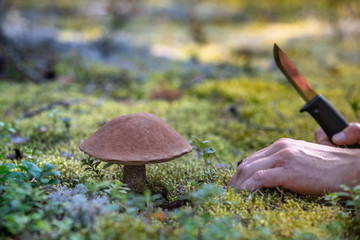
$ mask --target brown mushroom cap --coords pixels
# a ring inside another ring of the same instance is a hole
[[[141,165],[153,163],[165,162],[179,157],[187,153],[191,152],[192,149],[189,143],[177,132],[172,128],[162,119],[155,115],[147,113],[135,113],[135,114],[119,116],[113,119],[99,129],[80,145],[80,150],[98,159],[120,163],[126,165]]]

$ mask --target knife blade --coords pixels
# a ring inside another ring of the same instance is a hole
[[[297,91],[301,97],[306,101],[304,102],[308,102],[312,99],[318,95],[308,82],[306,80],[304,76],[302,75],[291,61],[279,47],[275,44],[274,47],[274,55],[275,61],[277,65],[281,71]]]
[[[335,107],[323,96],[319,94],[315,91],[296,67],[282,50],[275,44],[273,51],[275,61],[277,66],[303,99],[304,99],[306,103],[300,110],[300,112],[307,111],[318,123],[327,135],[330,141],[332,142],[332,136],[337,133],[341,131],[349,125],[348,121],[345,118],[341,113],[337,111]],[[352,145],[343,146],[343,147],[352,148],[360,148],[360,144],[356,144]]]

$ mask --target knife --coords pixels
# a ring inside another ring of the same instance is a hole
[[[301,97],[305,100],[306,104],[301,108],[300,112],[308,111],[312,116],[318,123],[327,135],[330,141],[332,142],[332,136],[347,127],[349,124],[343,115],[339,112],[336,109],[325,97],[319,94],[315,91],[296,67],[281,49],[274,43],[274,57],[276,64],[281,71],[297,91]],[[356,144],[352,145],[343,146],[343,147],[352,148],[360,148],[360,144]]]

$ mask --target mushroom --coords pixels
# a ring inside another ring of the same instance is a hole
[[[185,138],[184,138],[159,117],[153,114],[145,113],[136,113],[129,115],[123,115],[116,117],[100,128],[79,146],[80,150],[89,155],[103,161],[118,163],[124,165],[123,178],[123,182],[133,191],[139,193],[143,192],[143,188],[146,178],[145,164],[149,164],[165,162],[175,159],[187,153],[191,152],[192,148]]]

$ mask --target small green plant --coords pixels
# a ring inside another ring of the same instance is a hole
[[[213,171],[217,169],[211,169],[208,167],[212,165],[211,164],[210,157],[214,155],[216,152],[212,147],[208,147],[205,145],[211,142],[206,140],[202,141],[197,138],[198,137],[193,136],[191,137],[195,140],[194,141],[190,140],[189,143],[192,144],[196,144],[191,146],[195,149],[199,156],[200,156],[204,159],[205,167],[205,173],[203,174],[204,180],[206,183],[210,183],[214,181],[218,177],[215,171]]]
[[[12,163],[4,163],[0,164],[0,183],[3,184],[8,181],[17,180],[27,180],[27,176],[25,173],[21,172],[12,171],[15,167],[16,166]]]
[[[67,133],[71,132],[70,131],[71,125],[72,127],[71,120],[73,120],[69,117],[60,116],[60,119],[63,124],[65,128]]]
[[[195,192],[190,193],[190,198],[193,204],[194,209],[181,209],[171,213],[171,217],[178,223],[181,225],[179,236],[180,239],[239,239],[242,235],[235,229],[234,225],[238,223],[237,220],[231,217],[222,217],[218,218],[213,216],[207,211],[203,212],[196,211],[197,207],[201,209],[205,204],[212,204],[216,205],[220,204],[220,199],[224,192],[222,188],[213,184],[204,184]]]
[[[348,225],[349,230],[348,232],[358,237],[360,234],[360,185],[354,186],[355,187],[350,187],[346,185],[341,185],[341,188],[345,191],[332,193],[326,196],[325,195],[325,199],[329,201],[334,205],[338,204],[339,202],[343,200],[345,201],[345,205],[350,211],[352,218],[352,224]]]
[[[34,187],[43,184],[55,184],[59,183],[59,180],[55,177],[60,176],[60,171],[56,170],[54,165],[46,162],[42,168],[38,167],[35,163],[27,160],[23,160],[21,165],[17,167],[19,168],[25,172],[28,173],[29,179]]]
[[[57,110],[54,110],[47,114],[52,121],[53,126],[52,127],[53,131],[54,131],[58,122],[61,122],[65,128],[66,135],[67,134],[69,134],[71,126],[72,126],[71,121],[73,120],[69,117],[65,117],[60,115]]]
[[[137,195],[132,193],[129,195],[127,200],[124,205],[125,206],[125,210],[127,214],[131,214],[135,215],[140,213],[141,211],[144,215],[147,211],[155,209],[154,208],[160,203],[161,196],[158,194],[151,194],[150,190],[146,189],[143,195]]]
[[[359,221],[360,219],[360,185],[358,185],[352,188],[346,185],[341,185],[341,188],[345,191],[341,192],[338,192],[332,193],[326,196],[325,199],[330,201],[334,204],[338,203],[339,201],[340,200],[344,198],[348,200],[346,200],[346,205],[350,207],[353,207],[359,216]]]
[[[219,200],[215,197],[221,196],[223,193],[224,192],[222,188],[216,185],[212,184],[204,184],[195,192],[190,193],[190,198],[192,202],[193,202],[195,206],[200,206],[204,204],[204,202],[216,203]]]
[[[210,156],[214,154],[215,154],[216,151],[212,148],[210,147],[206,147],[206,144],[211,142],[206,140],[204,141],[199,140],[197,137],[193,136],[192,137],[195,141],[196,146],[192,145],[194,150],[195,149],[199,155],[203,157],[205,165],[206,171],[208,171],[208,165],[212,164],[211,163],[211,161],[209,159]],[[190,139],[189,143],[192,144],[195,142],[191,140]]]
[[[93,172],[101,181],[104,179],[104,175],[103,170],[115,164],[116,163],[106,163],[100,170],[99,165],[103,162],[90,156],[89,156],[86,158],[81,160],[81,163],[82,167],[85,167],[84,171],[86,171]]]
[[[104,177],[104,175],[100,168],[99,170],[98,167],[101,163],[101,161],[100,161],[89,156],[90,157],[81,160],[82,164],[81,163],[82,167],[85,167],[84,171],[87,171],[92,172],[102,181]]]
[[[16,165],[12,163],[0,163],[0,182],[2,185],[8,182],[15,181],[29,181],[33,187],[41,185],[56,184],[60,182],[56,177],[60,175],[60,172],[56,170],[54,165],[46,162],[42,168],[38,166],[33,162],[29,160],[23,160],[20,165]],[[15,171],[15,169],[19,169],[23,171]]]
[[[107,194],[112,201],[117,201],[120,203],[124,202],[127,198],[127,195],[130,190],[131,189],[125,186],[127,185],[117,180],[113,183],[110,183],[106,189],[104,189],[104,192],[107,193]]]
[[[48,205],[46,193],[41,189],[32,187],[30,182],[24,181],[9,181],[6,186],[3,185],[0,191],[0,209],[1,213],[0,218],[0,239],[12,239],[16,238],[21,239],[27,239],[35,237],[40,231],[47,231],[40,226],[49,226],[51,219],[56,219],[46,216],[51,214],[49,210],[56,211],[55,207]]]
[[[234,226],[238,220],[228,216],[226,217],[216,218],[212,217],[209,213],[204,213],[196,215],[192,214],[192,212],[188,210],[180,210],[180,211],[173,213],[172,216],[181,226],[178,231],[178,239],[194,239],[192,240],[200,239],[214,239],[218,240],[231,239],[241,239],[241,234]]]
[[[140,212],[144,213],[149,210],[153,210],[160,202],[161,196],[158,194],[152,194],[149,190],[145,190],[144,195],[138,195],[130,191],[130,189],[123,183],[117,180],[113,182],[105,181],[93,184],[91,183],[87,185],[87,188],[93,193],[101,196],[106,195],[112,203],[116,203],[119,212],[135,215],[139,214]]]
[[[15,128],[11,125],[13,124],[5,123],[0,121],[0,139],[3,138],[9,138],[11,135],[16,133],[17,132]]]

